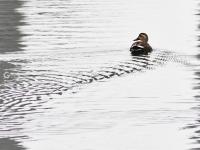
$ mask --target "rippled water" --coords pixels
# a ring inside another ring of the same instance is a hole
[[[47,149],[51,150],[60,149],[83,150],[112,150],[147,149],[168,150],[199,149],[199,92],[198,31],[198,3],[194,1],[184,1],[176,0],[162,1],[154,0],[148,1],[140,0],[129,1],[118,0],[114,1],[104,0],[100,1],[83,0],[56,0],[52,1],[46,0],[26,0],[20,1],[9,0],[0,2],[0,39],[0,123],[0,149],[7,150],[20,150],[27,149],[34,150]],[[132,40],[141,32],[149,33],[150,43],[154,50],[147,56],[131,56],[129,50]]]

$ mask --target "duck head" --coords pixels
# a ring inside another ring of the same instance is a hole
[[[139,36],[133,41],[141,41],[145,43],[149,42],[148,41],[148,35],[145,33],[140,33]]]

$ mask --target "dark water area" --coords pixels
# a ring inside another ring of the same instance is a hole
[[[199,51],[197,35],[198,17],[198,4],[194,2],[183,2],[179,0],[163,2],[152,0],[148,2],[141,0],[123,2],[123,0],[111,1],[107,0],[99,1],[84,1],[58,0],[52,1],[44,0],[40,1],[30,0],[17,1],[0,1],[0,97],[0,149],[7,150],[40,150],[45,148],[49,150],[61,149],[82,150],[90,149],[95,150],[150,149],[167,150],[200,149],[199,142],[199,81],[200,77],[199,64]],[[132,43],[132,39],[137,36],[139,32],[148,32],[150,39],[153,51],[150,55],[132,56],[128,49]],[[143,8],[147,9],[141,12]]]
[[[20,48],[24,46],[21,44],[20,43],[22,35],[22,33],[18,31],[18,27],[25,24],[22,21],[23,17],[20,13],[16,12],[15,9],[20,8],[22,4],[22,2],[13,0],[2,0],[0,3],[1,14],[0,29],[1,34],[0,38],[1,42],[0,47],[1,51],[0,51],[1,53],[8,52],[12,52],[19,51],[23,50]]]
[[[3,138],[1,139],[0,140],[0,149],[5,150],[25,150],[25,148],[19,144],[21,143],[19,142],[18,142],[9,138]]]
[[[199,136],[200,131],[199,126],[200,128],[200,119],[198,118],[197,118],[194,123],[187,126],[187,128],[194,129],[194,134],[190,137],[197,146],[194,147],[196,148],[191,148],[191,150],[196,150],[200,149],[198,145],[200,144],[200,134]],[[200,86],[199,78],[200,80],[200,72],[199,67],[198,67],[194,69],[195,78],[194,78],[196,81],[196,83],[193,88],[193,89],[198,92],[197,93],[194,97],[197,102],[199,102],[200,98],[199,100],[200,97],[199,92],[200,88],[199,84]],[[193,109],[197,110],[199,113],[199,104],[197,104]],[[198,19],[199,22],[199,9],[198,9],[196,14]],[[199,51],[198,52],[196,56],[198,60],[200,55]],[[198,22],[197,28],[199,31],[200,27]],[[197,36],[198,42],[199,40],[199,34],[197,34]],[[199,50],[199,48],[199,42],[198,43],[197,46]],[[200,6],[198,3],[198,7]],[[200,115],[198,112],[198,116]]]

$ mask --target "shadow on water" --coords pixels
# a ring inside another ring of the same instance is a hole
[[[9,138],[1,138],[0,141],[0,149],[3,150],[25,150],[25,148],[19,144],[21,143],[19,142]]]
[[[23,44],[20,44],[21,37],[24,36],[18,31],[18,27],[24,24],[20,21],[23,19],[23,16],[15,10],[20,7],[21,7],[22,2],[17,0],[1,0],[0,3],[0,55],[3,55],[8,52],[13,52],[22,51]],[[9,84],[9,82],[13,81],[14,80],[14,76],[10,76],[15,72],[14,70],[20,67],[8,61],[0,61],[0,91],[4,90]],[[8,132],[9,134],[9,129],[2,125],[0,130],[4,129],[8,131],[5,135],[4,132],[1,132],[0,145],[0,150],[24,150],[26,149],[22,146],[21,146],[20,142],[14,139],[10,138],[9,137]],[[4,112],[2,110],[3,106],[2,104],[6,102],[4,98],[4,96],[0,95],[0,104],[1,116],[0,120],[1,124],[3,123],[5,118],[6,118],[6,114],[5,117],[2,113]]]
[[[197,118],[194,123],[190,124],[187,126],[185,127],[188,129],[194,129],[194,134],[189,138],[193,141],[191,142],[196,145],[193,149],[192,147],[191,150],[200,150],[199,143],[200,145],[200,118]],[[195,80],[195,84],[193,88],[193,89],[198,92],[197,93],[194,97],[197,102],[199,102],[200,100],[200,68],[198,67],[197,66],[194,70]],[[197,105],[197,106],[193,108],[198,111],[200,110],[200,105]],[[199,61],[200,60],[200,53],[196,55],[196,57]],[[198,34],[198,42],[200,41],[200,37]],[[200,30],[200,23],[198,26],[198,30]],[[200,16],[200,13],[198,13],[197,16]],[[197,47],[200,47],[200,45],[197,45]],[[200,113],[198,113],[198,116],[200,116]]]
[[[11,52],[17,51],[21,51],[22,50],[21,47],[24,46],[20,44],[20,42],[22,35],[18,30],[18,26],[25,24],[21,21],[23,18],[23,16],[15,10],[21,6],[22,2],[21,2],[17,0],[1,0],[0,3],[0,34],[0,53]]]

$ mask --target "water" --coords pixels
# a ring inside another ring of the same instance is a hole
[[[200,149],[199,142],[199,96],[198,25],[198,8],[199,4],[195,1],[160,1],[156,0],[146,1],[142,0],[128,1],[119,0],[113,1],[105,0],[99,1],[81,0],[56,0],[52,1],[44,0],[37,1],[33,0],[26,0],[20,1],[9,0],[0,2],[0,36],[1,40],[0,45],[0,122],[0,149],[7,150],[39,150],[45,148],[51,150],[60,149],[83,150],[123,150],[136,149],[140,150],[147,149],[167,150]],[[148,32],[153,51],[149,56],[131,56],[129,50],[132,40],[141,32]]]

